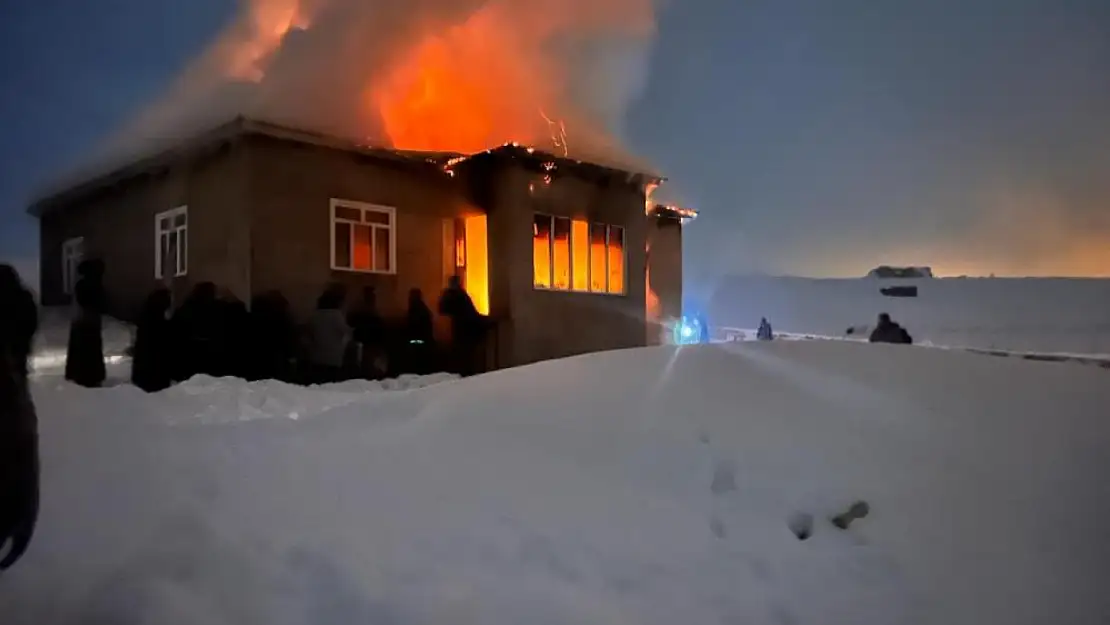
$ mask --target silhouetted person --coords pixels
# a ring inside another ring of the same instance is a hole
[[[318,384],[340,381],[343,376],[343,370],[352,333],[343,310],[346,297],[346,289],[341,285],[331,285],[318,297],[316,309],[309,320],[307,331],[307,355],[311,370],[311,380]]]
[[[145,302],[137,324],[133,353],[131,379],[135,386],[149,393],[163,390],[172,385],[174,363],[177,357],[174,338],[168,314],[172,304],[172,297],[169,289],[159,288],[149,294]]]
[[[245,304],[228,289],[223,289],[218,298],[219,317],[216,332],[216,347],[219,358],[211,375],[245,378],[249,375],[249,335],[250,314]]]
[[[881,313],[878,318],[878,322],[876,326],[869,337],[869,341],[873,343],[912,344],[912,338],[908,332],[899,324],[893,321],[887,313]]]
[[[102,323],[105,301],[103,282],[104,267],[102,261],[89,259],[80,263],[78,267],[79,278],[74,286],[74,297],[76,304],[76,311],[70,327],[65,368],[65,379],[84,387],[95,388],[102,385],[106,377],[106,369],[103,352]]]
[[[360,374],[370,379],[379,379],[387,372],[386,325],[378,310],[375,289],[370,285],[363,289],[362,300],[348,318],[358,350],[357,367]]]
[[[765,317],[763,317],[757,330],[757,339],[763,341],[768,341],[773,340],[774,336],[772,326]]]
[[[16,563],[26,551],[34,532],[39,506],[39,462],[37,432],[37,419],[27,380],[28,364],[33,338],[38,326],[38,311],[32,294],[22,283],[16,271],[10,265],[0,265],[0,570],[6,570]]]
[[[285,297],[279,291],[271,291],[255,296],[252,300],[248,333],[248,379],[257,380],[273,379],[292,382],[293,372],[293,362],[296,351],[296,331],[289,304]]]
[[[434,339],[434,320],[432,311],[423,299],[423,295],[420,289],[414,288],[409,291],[407,309],[402,332],[404,343],[402,347],[405,356],[406,372],[418,374],[426,374],[431,372],[436,350]]]
[[[439,312],[451,320],[451,352],[454,372],[464,376],[480,373],[484,368],[483,348],[488,321],[477,310],[472,300],[463,288],[459,276],[451,276],[439,300]]]
[[[210,282],[197,283],[171,319],[171,328],[179,344],[178,358],[173,378],[179,381],[187,380],[198,374],[215,375],[221,368],[221,327],[223,319],[222,308],[217,296],[217,286]]]

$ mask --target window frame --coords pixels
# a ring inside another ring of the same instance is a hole
[[[332,271],[338,271],[362,274],[397,275],[397,207],[337,198],[331,198],[329,205],[329,266]],[[376,254],[371,254],[371,267],[367,269],[354,268],[354,226],[362,226],[370,228],[370,239],[372,243],[376,242],[376,230],[382,229],[387,231],[390,249],[388,262],[389,267],[385,270],[375,268],[377,258]],[[350,225],[350,246],[351,256],[349,260],[350,266],[343,267],[337,263],[336,248],[336,226],[339,222]],[[337,209],[359,210],[360,214],[360,221],[356,222],[346,218],[337,217]],[[368,222],[364,217],[367,212],[385,214],[388,218],[388,225]]]
[[[154,276],[156,280],[163,280],[168,277],[179,278],[187,276],[189,261],[188,246],[190,237],[188,236],[189,224],[189,214],[187,204],[179,207],[156,213],[154,217],[154,245],[155,265]],[[172,276],[167,276],[163,265],[166,260],[163,255],[161,245],[161,238],[164,233],[176,239],[176,257]],[[171,225],[166,231],[161,228],[163,219],[171,219]],[[173,223],[178,216],[184,216],[185,220],[184,224],[179,226]],[[184,237],[184,245],[181,244]]]
[[[62,259],[62,290],[64,295],[71,296],[74,294],[74,290],[77,279],[77,268],[82,261],[84,256],[84,242],[85,240],[83,236],[79,236],[69,238],[63,241],[61,249]],[[71,264],[70,259],[75,257],[76,261]],[[76,247],[77,253],[72,253]]]
[[[602,296],[627,297],[629,293],[628,288],[628,228],[623,225],[581,220],[551,213],[533,212],[533,228],[538,218],[547,218],[549,223],[548,248],[550,278],[550,286],[537,285],[535,278],[535,260],[533,256],[532,286],[534,291],[554,292],[584,294]],[[555,288],[555,219],[565,219],[570,223],[569,240],[569,255],[568,262],[570,277],[570,288]],[[591,289],[593,275],[592,264],[594,256],[593,247],[590,241],[590,233],[593,226],[601,226],[605,228],[605,251],[604,255],[605,267],[604,275],[605,289],[600,291]],[[575,288],[574,282],[575,270],[575,239],[574,224],[576,220],[587,224],[586,284],[584,289]],[[611,235],[613,227],[619,229],[622,234],[621,258],[622,262],[622,282],[620,291],[614,292],[610,290],[610,257]],[[533,247],[536,242],[533,235]]]

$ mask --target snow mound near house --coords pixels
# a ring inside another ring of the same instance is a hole
[[[1098,368],[987,357],[963,352],[843,343],[787,342],[635,350],[589,355],[400,392],[347,394],[347,386],[294,389],[197,379],[174,391],[147,396],[129,386],[95,391],[40,385],[36,388],[42,422],[44,500],[39,532],[25,560],[0,580],[0,608],[6,625],[92,623],[212,625],[322,623],[643,623],[852,623],[856,625],[1106,623],[1110,610],[1103,580],[1110,578],[1110,559],[1100,540],[1110,506],[1109,374]],[[860,500],[870,512],[841,531],[829,521]]]

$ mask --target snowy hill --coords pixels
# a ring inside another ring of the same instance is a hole
[[[765,315],[779,331],[841,336],[848,327],[873,323],[879,312],[887,312],[908,328],[915,339],[938,345],[1008,350],[1086,354],[1110,354],[1110,280],[1088,279],[824,279],[755,277],[733,277],[716,284],[709,303],[709,318],[714,325],[754,328]],[[879,289],[898,285],[917,286],[918,297],[884,297]]]
[[[894,625],[1095,624],[1110,620],[1110,561],[1101,541],[1110,504],[1109,372],[1090,367],[995,358],[961,352],[829,342],[783,342],[632,350],[562,360],[414,390],[361,392],[354,388],[308,389],[205,380],[152,397],[126,386],[92,392],[44,379],[36,383],[44,456],[44,498],[40,530],[25,560],[0,580],[0,607],[5,625],[104,623],[180,625],[310,624],[729,623]],[[842,531],[827,520],[861,499],[871,512]],[[795,534],[811,520],[811,536],[803,542]]]

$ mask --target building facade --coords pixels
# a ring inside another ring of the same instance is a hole
[[[401,315],[411,288],[419,288],[432,307],[450,275],[459,275],[480,310],[496,322],[489,364],[500,367],[601,350],[642,346],[656,341],[660,319],[681,313],[681,223],[685,217],[659,206],[646,211],[645,188],[659,181],[645,174],[620,171],[511,145],[475,155],[414,153],[361,147],[329,137],[240,118],[172,149],[46,196],[30,208],[40,221],[41,296],[45,305],[67,303],[81,258],[102,258],[107,268],[105,283],[112,315],[133,319],[146,295],[158,285],[168,285],[179,297],[199,282],[213,282],[246,302],[259,293],[278,289],[288,298],[298,316],[307,315],[321,290],[330,283],[375,287],[384,315]],[[653,309],[654,298],[666,304]]]

